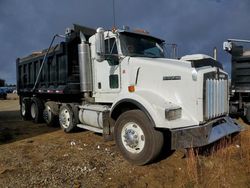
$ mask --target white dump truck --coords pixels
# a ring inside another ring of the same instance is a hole
[[[111,31],[100,28],[95,30],[77,25],[72,29],[67,29],[65,36],[55,35],[54,39],[58,36],[66,39],[53,47],[53,40],[49,48],[26,57],[17,59],[17,90],[20,97],[20,113],[24,120],[31,119],[35,122],[45,121],[48,125],[53,126],[58,122],[63,130],[68,133],[77,128],[81,128],[104,134],[104,138],[109,140],[114,138],[117,145],[124,158],[135,165],[143,165],[152,161],[158,156],[163,148],[164,141],[170,144],[172,149],[196,147],[204,146],[214,142],[226,136],[240,131],[240,126],[228,117],[228,74],[222,70],[221,64],[209,56],[200,54],[185,56],[179,59],[167,59],[165,51],[164,40],[154,37],[143,31],[134,31],[127,29],[115,29]],[[163,136],[166,131],[171,134]]]

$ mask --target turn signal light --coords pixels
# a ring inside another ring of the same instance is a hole
[[[135,90],[135,86],[133,85],[129,86],[128,87],[128,91],[130,92],[134,92]]]

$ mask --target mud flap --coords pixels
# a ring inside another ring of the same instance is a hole
[[[110,111],[106,111],[104,112],[103,113],[103,136],[105,141],[111,141],[115,138],[113,138],[114,127],[114,123],[111,118],[110,116],[109,118]]]

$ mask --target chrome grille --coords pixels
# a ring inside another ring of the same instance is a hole
[[[227,113],[228,109],[228,91],[227,80],[223,79],[215,79],[207,78],[205,82],[205,118],[207,119],[211,119],[222,115]]]

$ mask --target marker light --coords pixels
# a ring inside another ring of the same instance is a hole
[[[194,69],[192,72],[192,77],[193,81],[197,81],[197,78],[198,74],[196,70]]]
[[[135,90],[135,86],[133,85],[129,86],[128,87],[128,91],[130,92],[134,92]]]
[[[135,29],[134,32],[139,33],[145,34],[149,34],[149,32],[145,30],[141,29]]]

